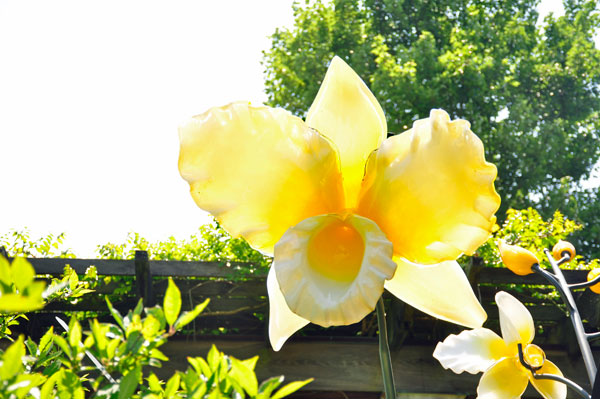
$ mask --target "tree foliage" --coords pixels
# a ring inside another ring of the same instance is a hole
[[[466,118],[485,145],[487,159],[499,166],[497,188],[503,199],[501,211],[539,203],[548,190],[552,193],[568,180],[570,194],[589,195],[575,184],[587,176],[600,155],[600,51],[595,48],[593,38],[600,24],[596,0],[565,0],[565,16],[548,15],[538,28],[537,0],[472,1],[468,0],[335,0],[327,4],[320,1],[294,5],[295,26],[291,29],[278,29],[272,36],[272,47],[264,53],[265,81],[269,105],[284,107],[302,118],[310,106],[332,57],[338,55],[347,61],[370,87],[384,109],[391,135],[408,130],[416,119],[427,117],[431,108],[444,108],[454,118]],[[544,212],[548,217],[556,208]]]

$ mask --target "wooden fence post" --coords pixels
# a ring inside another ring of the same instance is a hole
[[[136,294],[138,298],[143,298],[143,302],[145,307],[154,306],[154,299],[152,287],[152,277],[150,269],[148,255],[147,251],[135,250],[135,274]]]

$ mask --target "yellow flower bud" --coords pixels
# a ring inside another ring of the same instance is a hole
[[[506,244],[504,241],[500,241],[498,246],[502,260],[506,267],[510,269],[514,273],[518,275],[525,275],[533,273],[531,269],[535,264],[539,264],[539,261],[533,253],[519,246]]]
[[[599,275],[600,275],[600,268],[595,268],[590,271],[587,276],[587,281],[590,281],[594,279]],[[598,283],[588,288],[594,292],[598,294],[600,294],[600,283]]]
[[[552,252],[553,256],[557,261],[561,259],[565,253],[568,253],[570,257],[569,260],[573,259],[576,253],[575,248],[570,242],[559,240],[554,246]]]

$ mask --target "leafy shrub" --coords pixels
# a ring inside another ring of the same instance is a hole
[[[0,397],[9,399],[40,398],[82,399],[88,397],[108,399],[227,398],[242,398],[279,399],[295,391],[311,381],[309,380],[291,383],[274,392],[284,377],[271,378],[259,385],[254,372],[257,357],[245,360],[239,360],[221,353],[213,345],[206,360],[200,357],[188,358],[190,365],[185,372],[177,371],[165,384],[152,372],[145,371],[146,367],[161,367],[161,362],[169,360],[159,349],[173,335],[197,317],[207,304],[208,299],[190,311],[181,313],[181,293],[170,278],[162,306],[144,308],[141,302],[124,316],[107,299],[107,306],[116,323],[101,323],[96,319],[90,320],[88,330],[73,316],[68,324],[58,319],[66,332],[57,334],[52,326],[37,343],[21,335],[5,350],[0,350]],[[63,279],[53,279],[47,289],[45,282],[35,281],[35,271],[25,259],[17,258],[11,264],[0,256],[0,280],[1,298],[11,305],[0,310],[0,319],[8,326],[18,323],[18,317],[25,317],[24,312],[41,308],[50,299],[73,299],[87,293],[96,276],[93,269],[80,281],[72,269],[67,269]],[[10,329],[3,328],[3,338],[9,338]]]
[[[542,263],[546,258],[543,249],[551,249],[558,241],[567,239],[569,235],[582,229],[582,225],[564,216],[560,211],[556,211],[550,219],[544,220],[534,208],[527,208],[522,210],[509,209],[504,223],[485,244],[477,250],[476,256],[481,257],[486,266],[495,267],[504,267],[501,261],[497,245],[499,240],[504,240],[510,244],[516,244],[533,252]],[[596,259],[585,262],[581,256],[577,255],[574,260],[560,266],[566,269],[589,269],[600,266],[600,260]]]
[[[61,233],[57,235],[51,233],[45,236],[35,239],[31,238],[30,233],[27,228],[20,230],[12,230],[0,236],[0,247],[4,247],[7,252],[11,256],[40,257],[51,257],[76,258],[71,249],[65,247],[65,233]]]

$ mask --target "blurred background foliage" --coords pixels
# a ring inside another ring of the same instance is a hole
[[[572,238],[579,251],[590,257],[600,257],[600,189],[582,185],[581,180],[588,178],[600,155],[600,53],[593,40],[600,23],[597,0],[564,0],[565,16],[556,17],[550,14],[538,25],[537,0],[472,1],[468,0],[336,0],[325,2],[319,0],[294,3],[295,26],[290,29],[278,29],[272,36],[272,47],[264,52],[265,84],[269,105],[282,107],[301,117],[305,116],[316,94],[329,62],[335,54],[341,57],[360,75],[379,101],[386,115],[390,134],[400,133],[410,128],[415,120],[427,117],[431,108],[443,108],[454,118],[464,118],[471,122],[472,129],[484,142],[487,160],[498,166],[497,189],[503,200],[498,216],[503,221],[507,209],[535,206],[544,218],[549,218],[557,209],[586,226],[585,232],[576,232]]]

